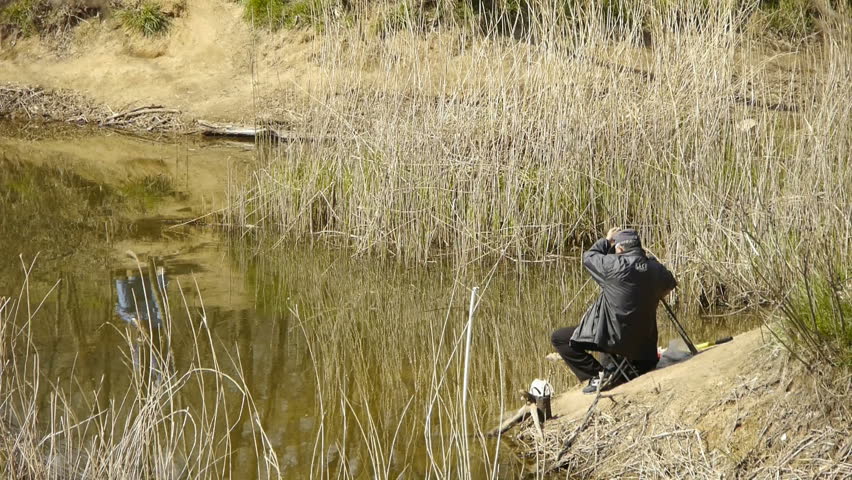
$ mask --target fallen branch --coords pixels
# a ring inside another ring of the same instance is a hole
[[[227,124],[220,124],[203,120],[196,120],[197,131],[203,135],[208,136],[212,136],[242,138],[254,138],[266,136],[285,142],[305,141],[318,142],[338,141],[340,138],[327,136],[307,136],[270,127],[256,127]]]
[[[664,438],[670,436],[678,435],[683,434],[696,434],[698,430],[694,429],[687,429],[683,430],[677,430],[670,432],[666,432],[648,437],[648,438],[653,439]]]
[[[489,431],[486,435],[492,437],[501,435],[516,425],[522,422],[528,416],[532,413],[529,403],[519,409],[515,414],[503,421],[500,425]],[[531,404],[534,409],[536,404]]]
[[[130,111],[117,114],[114,115],[101,122],[101,125],[110,125],[120,121],[124,121],[136,117],[144,115],[165,113],[172,114],[181,114],[179,110],[163,108],[156,106],[149,107],[141,107]]]
[[[277,137],[279,136],[278,132],[274,130],[266,128],[258,128],[243,126],[224,124],[218,124],[200,120],[196,122],[202,135],[211,136],[237,137],[252,138],[263,135],[271,135]]]
[[[530,415],[532,416],[534,423],[535,428],[539,439],[542,440],[544,439],[544,435],[540,418],[539,419],[538,409],[535,404],[529,404],[528,407],[530,411]]]

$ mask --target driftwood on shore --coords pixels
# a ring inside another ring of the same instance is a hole
[[[518,409],[516,413],[503,420],[498,426],[487,432],[486,436],[493,437],[501,435],[513,427],[521,422],[529,416],[535,408],[535,404],[527,404]]]
[[[113,114],[106,118],[98,120],[98,125],[103,127],[118,128],[131,128],[137,130],[144,130],[149,132],[156,131],[177,131],[182,130],[184,126],[180,118],[181,113],[179,110],[167,108],[161,105],[148,105],[138,107],[125,111]]]
[[[127,122],[134,118],[147,115],[177,115],[181,113],[179,110],[164,108],[163,106],[155,105],[138,107],[125,112],[115,114],[99,122],[101,126],[111,126]]]
[[[275,129],[266,127],[256,127],[215,123],[202,120],[196,122],[198,132],[206,136],[234,137],[239,138],[253,138],[265,136],[280,138],[281,133]]]
[[[156,104],[148,104],[116,111],[105,105],[97,103],[73,91],[61,90],[54,90],[11,84],[0,85],[0,116],[27,121],[40,120],[79,124],[142,132],[173,133],[198,133],[209,136],[251,139],[264,136],[286,141],[316,139],[297,135],[271,126],[256,127],[217,123],[206,121],[187,121],[183,111]]]
[[[333,139],[329,137],[315,137],[297,134],[270,126],[259,126],[255,127],[251,126],[217,123],[204,120],[196,120],[197,132],[205,136],[225,137],[246,139],[263,138],[265,137],[287,142],[292,141],[328,141]]]
[[[105,105],[97,103],[73,91],[61,90],[48,90],[37,87],[30,87],[11,84],[0,85],[0,117],[9,117],[14,120],[35,121],[52,121],[85,125],[89,125],[143,132],[183,132],[185,128],[181,111],[159,105],[145,105],[116,112]]]

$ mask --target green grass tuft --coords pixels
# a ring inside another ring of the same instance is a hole
[[[852,366],[852,316],[852,301],[849,294],[850,279],[848,275],[841,276],[831,271],[822,271],[814,274],[804,273],[799,284],[782,308],[787,326],[793,329],[801,341],[803,348],[821,349],[821,354],[832,356],[839,363]],[[811,340],[811,346],[802,338]]]
[[[170,19],[159,4],[151,1],[146,1],[136,6],[123,9],[118,11],[118,16],[124,26],[128,31],[142,35],[146,37],[153,37],[166,33],[171,23]]]
[[[25,35],[31,35],[37,33],[37,5],[35,0],[17,0],[9,5],[0,12],[0,24],[8,24],[12,25]]]
[[[245,19],[259,25],[269,26],[275,24],[282,14],[284,8],[284,4],[283,0],[245,0]]]
[[[22,0],[4,1],[0,0],[0,23],[7,31],[11,26],[11,30],[25,36],[39,35],[49,33],[60,34],[68,31],[86,19],[97,17],[108,7],[104,4],[99,4],[83,2],[62,2],[54,0]]]
[[[410,5],[407,1],[403,1],[380,15],[372,24],[371,29],[374,34],[381,35],[386,35],[409,28],[411,28],[414,17]]]
[[[760,3],[760,9],[765,19],[767,32],[785,40],[800,40],[817,32],[817,18],[819,14],[810,1],[806,0],[765,0]]]
[[[280,0],[245,0],[245,6],[244,17],[250,22],[256,25],[273,29],[278,28],[298,28],[310,26],[321,26],[323,22],[323,13],[325,6],[321,0],[294,0],[290,1]]]

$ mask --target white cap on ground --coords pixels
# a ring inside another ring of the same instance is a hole
[[[553,391],[552,387],[547,380],[541,379],[535,379],[531,384],[529,389],[529,393],[533,395],[538,397],[545,396],[552,396]]]

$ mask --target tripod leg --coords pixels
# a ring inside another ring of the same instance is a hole
[[[699,352],[695,346],[686,333],[685,329],[682,326],[677,319],[673,311],[665,299],[662,299],[662,302],[670,317],[676,329],[686,344],[692,355],[697,355]]]

